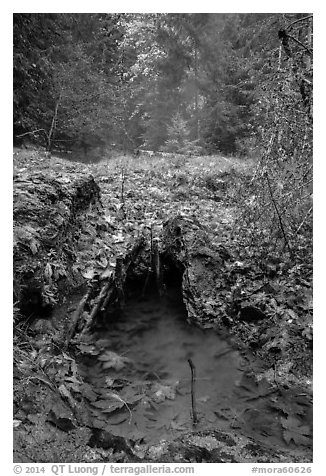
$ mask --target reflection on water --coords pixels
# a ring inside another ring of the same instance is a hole
[[[129,302],[120,317],[107,327],[106,331],[100,337],[102,341],[107,340],[107,349],[130,360],[124,367],[118,371],[112,368],[104,369],[97,364],[88,372],[93,385],[101,385],[118,378],[126,381],[126,386],[122,391],[122,396],[128,389],[143,396],[131,410],[132,419],[128,413],[127,408],[123,408],[118,412],[107,415],[108,430],[123,436],[142,435],[146,440],[157,441],[162,438],[192,428],[190,383],[191,373],[187,359],[191,358],[196,368],[196,395],[197,411],[199,418],[198,429],[204,429],[208,427],[222,428],[227,426],[227,420],[232,417],[233,410],[230,405],[230,395],[236,383],[241,377],[239,354],[231,349],[227,342],[221,339],[211,330],[205,331],[186,323],[186,314],[183,304],[168,297],[159,301],[156,297],[146,300]]]
[[[120,316],[109,322],[106,329],[95,336],[96,347],[100,349],[101,354],[80,368],[97,395],[93,403],[94,426],[116,435],[147,442],[156,442],[163,438],[171,438],[193,429],[191,406],[191,373],[187,359],[191,358],[196,368],[196,383],[195,390],[198,419],[196,430],[214,429],[241,432],[276,448],[300,445],[311,446],[312,406],[309,397],[297,389],[282,389],[275,382],[272,386],[264,379],[257,382],[254,377],[246,374],[241,368],[244,363],[239,353],[233,350],[228,343],[211,330],[202,330],[187,323],[184,305],[170,296],[160,300],[155,297],[141,301],[130,301]],[[293,440],[288,440],[288,427],[294,427]]]

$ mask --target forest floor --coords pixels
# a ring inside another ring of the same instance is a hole
[[[243,245],[241,225],[238,219],[240,211],[239,200],[241,186],[252,177],[255,161],[218,156],[196,157],[187,158],[180,156],[150,156],[105,158],[97,163],[72,162],[35,150],[15,150],[14,155],[14,170],[15,178],[37,173],[62,177],[68,185],[74,175],[92,174],[100,188],[102,210],[99,218],[93,210],[86,215],[89,224],[81,232],[85,244],[78,248],[75,267],[86,280],[90,280],[101,270],[115,269],[116,256],[125,254],[135,240],[144,233],[153,238],[161,239],[164,223],[174,216],[200,223],[214,244],[225,247],[232,258],[228,266],[228,274],[225,278],[225,301],[231,304],[236,290],[241,289],[241,295],[247,298],[247,308],[264,309],[265,319],[238,319],[241,314],[232,316],[223,332],[232,334],[232,346],[248,354],[246,361],[258,377],[254,384],[247,380],[246,391],[256,392],[255,400],[271,393],[267,384],[282,387],[282,398],[268,402],[280,413],[278,432],[296,461],[309,461],[311,442],[312,328],[312,278],[310,265],[294,263],[282,267],[282,259],[262,263],[258,252]],[[57,400],[58,396],[69,402],[72,392],[80,382],[73,358],[66,353],[52,357],[52,380],[48,378],[50,369],[44,364],[49,357],[42,339],[33,337],[26,343],[19,336],[15,342],[17,379],[14,390],[17,407],[14,423],[16,435],[15,461],[104,461],[106,457],[111,461],[133,461],[129,449],[121,439],[102,446],[102,454],[84,445],[90,435],[86,422],[73,439],[67,440],[67,432],[74,432],[74,426],[65,406]],[[113,353],[106,355],[107,367],[123,368],[124,361]],[[137,455],[138,461],[152,460],[140,446],[131,453]],[[94,232],[94,222],[102,224],[107,233],[97,236]],[[26,387],[26,374],[36,367],[43,370],[27,380],[32,387]],[[51,386],[55,389],[53,400],[44,401],[44,395]],[[53,434],[44,434],[45,421],[54,424]],[[207,446],[211,436],[197,434],[196,438]],[[59,313],[67,314],[67,307],[72,304],[67,296]],[[264,421],[256,422],[263,434],[270,422]],[[48,274],[60,266],[53,261],[46,269]],[[92,400],[92,389],[84,383],[84,390]],[[55,373],[60,369],[63,385],[59,385]],[[128,400],[124,397],[123,403],[116,401],[116,409],[123,407]],[[139,395],[130,396],[130,405],[140,399]],[[120,444],[115,456],[107,451]],[[159,392],[169,394],[170,388],[160,387]],[[199,461],[196,455],[191,455],[186,461]],[[279,461],[271,452],[269,461]],[[202,455],[200,461],[215,461]],[[54,454],[51,438],[57,442]],[[252,419],[258,417],[252,414],[248,425],[252,427]],[[37,409],[34,401],[42,402]],[[162,456],[164,450],[155,450]],[[43,382],[46,386],[35,385]]]

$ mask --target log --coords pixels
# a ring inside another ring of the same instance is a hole
[[[216,239],[195,219],[187,219],[178,215],[168,220],[163,227],[162,258],[177,269],[182,275],[182,288],[183,298],[187,311],[189,321],[202,325],[211,322],[215,324],[224,323],[227,305],[225,301],[225,281],[219,278],[227,272],[225,264],[230,259],[230,255],[223,245],[213,244]]]

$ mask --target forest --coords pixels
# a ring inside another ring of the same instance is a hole
[[[312,384],[313,98],[313,14],[307,13],[17,13],[13,14],[14,313],[14,462],[283,462],[310,463],[312,443]]]

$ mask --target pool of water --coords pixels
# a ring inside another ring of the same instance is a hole
[[[257,385],[253,378],[249,378],[245,372],[246,363],[239,353],[232,348],[228,342],[217,335],[212,329],[204,330],[188,324],[186,312],[180,296],[171,293],[160,300],[155,295],[142,300],[130,300],[119,316],[111,317],[105,328],[94,336],[95,355],[79,366],[81,371],[94,392],[91,405],[95,426],[116,435],[152,443],[164,438],[172,438],[192,429],[200,430],[213,429],[242,431],[270,444],[288,446],[283,438],[282,417],[287,417],[291,412],[283,409],[288,405],[293,406],[294,395],[281,395],[277,388],[273,390],[265,381]],[[194,426],[191,399],[191,372],[188,359],[192,360],[196,370],[195,393],[195,408],[199,422]],[[307,408],[307,403],[301,397],[300,419]]]

